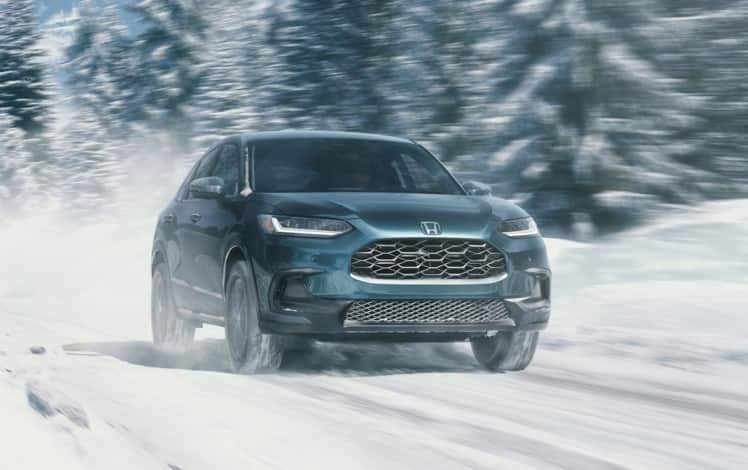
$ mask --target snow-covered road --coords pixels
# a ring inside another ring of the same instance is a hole
[[[147,292],[148,220],[122,234],[115,223],[71,232],[28,222],[1,232],[0,309],[0,469],[62,469],[431,468],[695,468],[748,468],[748,209],[748,201],[730,201],[675,213],[658,223],[589,245],[550,240],[554,271],[554,314],[532,367],[521,374],[488,374],[477,368],[466,345],[317,345],[311,354],[292,356],[280,374],[250,377],[228,374],[220,331],[206,328],[194,349],[180,358],[154,349],[148,342]],[[28,243],[32,232],[40,248],[30,254],[12,249]],[[30,354],[30,345],[45,345],[47,354]]]

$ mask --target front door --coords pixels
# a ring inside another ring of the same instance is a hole
[[[241,217],[240,188],[240,146],[234,143],[227,143],[222,146],[214,164],[207,175],[221,178],[224,189],[223,197],[216,199],[191,199],[189,206],[189,215],[191,223],[186,235],[189,240],[191,263],[191,269],[187,280],[193,292],[193,297],[197,307],[193,310],[214,315],[223,315],[223,265],[225,248],[224,243],[230,230],[238,223]]]
[[[174,259],[171,279],[177,306],[196,312],[204,312],[207,306],[196,290],[194,282],[196,268],[195,261],[199,248],[200,241],[195,229],[200,220],[200,214],[204,211],[203,206],[206,201],[195,198],[189,191],[189,184],[196,179],[209,176],[222,148],[218,147],[208,152],[202,159],[187,184],[187,188],[174,206],[174,236],[176,247]]]

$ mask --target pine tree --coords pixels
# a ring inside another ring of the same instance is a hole
[[[142,0],[129,9],[136,16],[143,31],[137,36],[136,47],[139,52],[137,80],[136,85],[138,92],[135,106],[143,112],[143,119],[157,128],[174,132],[177,141],[186,141],[192,133],[192,121],[188,109],[200,84],[201,76],[198,64],[199,51],[205,28],[200,9],[195,0]]]
[[[263,43],[262,7],[254,8],[229,0],[218,0],[206,6],[201,12],[206,24],[205,46],[201,49],[199,57],[202,79],[196,93],[194,114],[198,120],[195,142],[195,151],[201,152],[218,138],[231,134],[255,130],[259,124],[257,110],[261,108],[258,102],[259,90],[267,72],[262,63],[261,50],[266,47]]]
[[[67,86],[73,93],[75,105],[88,107],[104,128],[113,135],[122,136],[127,135],[128,123],[138,119],[137,111],[131,107],[136,94],[132,84],[136,74],[133,47],[126,28],[122,23],[115,5],[107,2],[100,8],[94,0],[83,0],[79,7],[80,16],[72,43],[66,51],[67,60],[65,64],[67,75]]]
[[[745,193],[748,182],[748,156],[745,151],[748,146],[748,112],[748,84],[744,78],[748,73],[748,33],[745,19],[748,15],[748,5],[742,0],[721,0],[706,4],[692,0],[650,2],[649,7],[654,17],[652,26],[642,33],[655,49],[659,65],[678,80],[679,88],[683,93],[700,98],[702,104],[694,111],[698,122],[676,137],[677,142],[688,142],[692,145],[678,156],[679,161],[720,176],[719,181],[693,178],[694,191],[702,192],[709,197],[735,197]]]
[[[0,206],[5,210],[20,210],[20,203],[29,190],[31,174],[30,170],[33,165],[30,153],[26,150],[24,132],[15,123],[15,118],[0,109]]]
[[[34,13],[35,4],[34,0],[0,0],[0,73],[0,109],[5,109],[14,119],[14,125],[31,135],[43,130],[46,105],[45,78],[45,70],[41,60],[42,52],[37,46],[40,38]]]
[[[393,131],[398,128],[390,118],[393,114],[389,96],[383,89],[390,79],[392,71],[390,62],[396,55],[390,35],[393,16],[393,2],[387,1],[359,0],[350,2],[295,0],[280,8],[269,33],[269,41],[282,62],[282,70],[275,83],[275,105],[281,108],[286,122],[292,127],[314,127],[377,131]]]
[[[61,198],[64,202],[66,211],[76,217],[88,217],[113,204],[113,196],[121,181],[124,162],[122,158],[122,142],[111,137],[91,108],[82,106],[69,111],[70,119],[68,125],[60,129],[61,135],[57,148],[64,163],[60,176],[64,183]]]
[[[482,59],[491,75],[483,78],[490,85],[484,107],[471,127],[485,137],[479,148],[494,155],[489,162],[496,178],[504,179],[503,191],[507,194],[525,193],[525,206],[548,226],[555,226],[568,233],[579,214],[603,228],[620,227],[641,211],[642,206],[653,201],[684,202],[695,198],[691,181],[713,179],[713,175],[689,164],[687,155],[700,152],[698,140],[680,140],[699,124],[697,114],[703,103],[699,96],[683,91],[682,82],[660,67],[656,48],[640,32],[653,27],[655,17],[645,1],[633,8],[610,2],[594,3],[581,0],[565,0],[557,2],[501,1],[487,4],[492,18],[503,18],[497,27],[495,57]]]
[[[425,1],[398,2],[394,27],[395,34],[390,35],[391,48],[396,51],[397,66],[393,68],[388,91],[398,118],[399,126],[404,132],[435,150],[441,158],[449,161],[470,147],[469,132],[465,125],[477,99],[481,86],[473,77],[479,72],[484,64],[476,62],[477,56],[474,49],[481,36],[476,27],[477,23],[487,19],[477,17],[475,6],[445,0]]]

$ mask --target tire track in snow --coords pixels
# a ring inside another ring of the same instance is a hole
[[[430,413],[421,410],[430,398],[417,395],[410,395],[412,405],[419,402],[419,406],[398,406],[389,401],[375,400],[360,393],[363,383],[357,382],[356,391],[350,393],[339,389],[308,382],[301,382],[291,378],[292,384],[287,388],[307,397],[315,397],[320,400],[328,402],[332,401],[362,414],[378,415],[389,421],[395,429],[400,425],[395,421],[406,421],[416,426],[429,429],[438,428],[449,428],[451,434],[446,438],[449,442],[498,456],[509,454],[515,454],[536,463],[541,463],[545,468],[594,469],[622,469],[627,468],[606,460],[557,446],[551,443],[454,417],[464,415],[465,408],[457,404],[449,403],[450,412]],[[269,379],[272,383],[289,385],[286,378]],[[446,402],[442,402],[435,409],[443,408]],[[493,465],[480,468],[493,469]],[[396,393],[387,388],[387,392]]]

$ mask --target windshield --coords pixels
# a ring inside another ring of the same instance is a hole
[[[435,158],[415,144],[371,140],[351,139],[301,138],[259,141],[255,143],[254,170],[254,189],[259,192],[382,192],[405,193],[462,194],[461,188]]]

